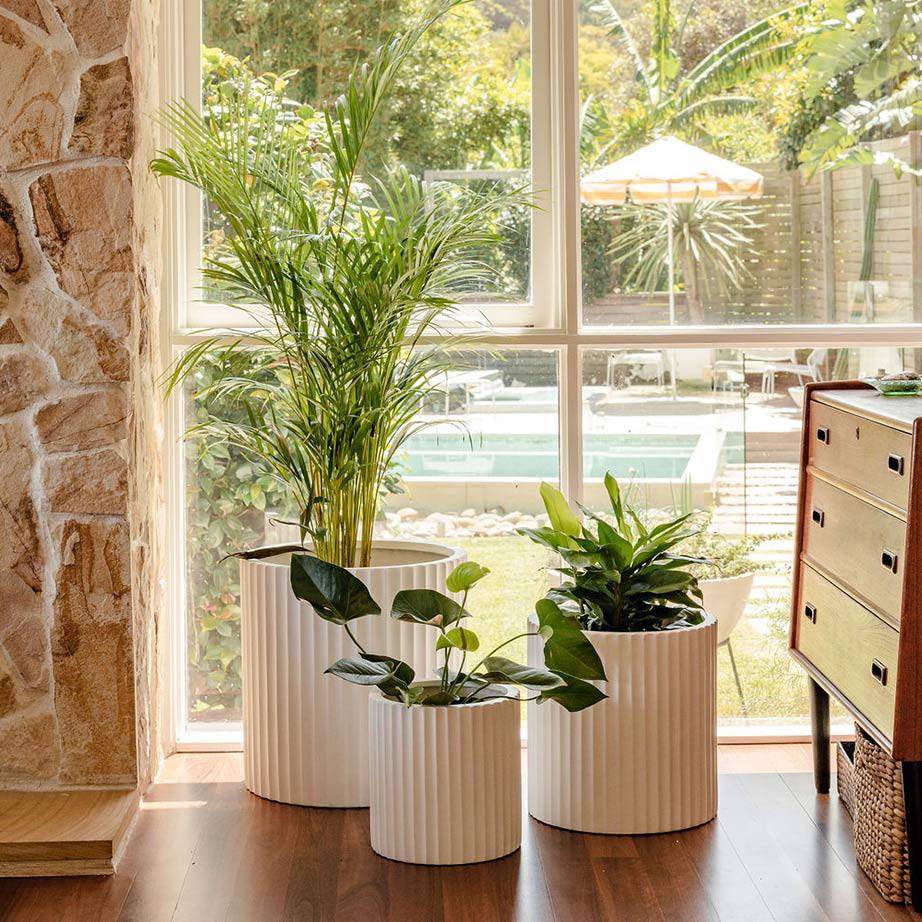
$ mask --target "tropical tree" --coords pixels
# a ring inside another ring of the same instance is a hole
[[[583,141],[584,167],[591,169],[612,158],[638,148],[659,136],[674,133],[701,144],[711,140],[706,123],[714,117],[750,112],[764,104],[758,97],[737,90],[743,85],[781,67],[791,59],[797,48],[795,25],[807,9],[806,2],[760,20],[724,41],[691,67],[684,68],[676,48],[682,45],[684,31],[694,12],[695,2],[690,2],[677,28],[671,0],[651,0],[652,30],[650,57],[645,59],[612,0],[602,0],[591,8],[610,36],[621,43],[630,60],[638,92],[616,114],[607,113],[591,98],[585,102],[583,126],[595,135]]]
[[[891,163],[898,171],[911,170],[911,164],[893,154],[874,150],[869,143],[873,139],[891,136],[922,127],[922,0],[865,0],[857,3],[846,0],[829,0],[824,11],[824,20],[809,31],[803,41],[807,79],[804,95],[808,104],[819,99],[847,79],[853,86],[855,98],[828,115],[806,139],[800,158],[811,170],[833,168],[856,164]]]

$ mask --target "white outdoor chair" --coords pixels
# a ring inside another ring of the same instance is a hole
[[[769,362],[764,365],[762,376],[762,394],[775,394],[775,374],[784,373],[796,375],[800,385],[804,385],[804,380],[808,379],[815,382],[821,380],[821,367],[826,360],[827,349],[814,349],[808,356],[806,363],[799,363],[792,361]]]

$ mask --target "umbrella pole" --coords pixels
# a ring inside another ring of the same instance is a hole
[[[676,316],[674,282],[674,239],[673,220],[674,222],[671,182],[667,182],[667,208],[668,272],[669,322],[672,327],[676,322]],[[674,349],[669,349],[670,361],[670,371],[672,395],[675,400],[677,396],[676,365]]]

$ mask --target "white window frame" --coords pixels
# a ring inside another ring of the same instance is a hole
[[[580,277],[579,166],[578,5],[577,0],[532,0],[532,179],[540,205],[532,225],[532,304],[483,307],[495,325],[483,344],[494,347],[554,349],[558,356],[560,473],[562,489],[572,499],[583,498],[582,354],[586,349],[671,348],[859,347],[866,346],[922,347],[922,324],[811,324],[672,327],[652,326],[588,327],[583,324]],[[165,472],[169,502],[167,551],[168,607],[162,668],[166,687],[166,738],[176,750],[228,750],[242,747],[242,730],[217,724],[190,727],[187,722],[185,642],[184,468],[181,444],[182,408],[179,394],[168,400],[165,415]],[[202,336],[191,328],[204,317],[194,310],[202,229],[200,197],[192,190],[173,182],[163,184],[165,212],[163,299],[161,339],[165,364]],[[183,96],[194,106],[200,106],[201,62],[201,18],[198,0],[164,0],[160,37],[161,96],[164,101]],[[790,741],[810,739],[806,728],[756,728],[722,728],[720,742]],[[529,311],[528,327],[505,325],[523,317],[523,307]]]

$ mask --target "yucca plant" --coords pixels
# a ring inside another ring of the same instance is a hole
[[[464,0],[441,0],[417,26],[385,43],[353,76],[312,132],[279,131],[285,101],[270,93],[248,94],[246,84],[221,91],[219,121],[198,114],[184,102],[170,106],[163,119],[175,143],[152,163],[153,171],[199,188],[225,228],[223,244],[208,254],[203,270],[208,299],[242,309],[249,321],[244,328],[206,339],[185,353],[172,370],[171,387],[189,378],[202,355],[215,351],[223,371],[197,399],[231,401],[243,408],[244,422],[210,422],[204,435],[226,440],[271,473],[290,492],[302,534],[322,559],[345,567],[369,565],[376,512],[396,451],[423,425],[416,417],[452,365],[452,351],[468,338],[445,336],[435,348],[429,338],[452,327],[461,293],[486,283],[489,271],[477,256],[498,240],[495,216],[531,204],[525,187],[466,195],[443,185],[429,188],[398,167],[373,177],[362,176],[363,153],[401,67],[427,28]]]
[[[675,550],[697,533],[697,529],[687,527],[691,512],[655,526],[646,526],[636,512],[623,503],[618,483],[610,473],[603,480],[611,503],[610,521],[582,506],[583,521],[557,489],[546,483],[541,484],[541,495],[551,524],[537,529],[519,529],[519,533],[559,554],[562,564],[554,568],[563,578],[560,586],[550,591],[547,597],[589,631],[633,632],[658,631],[703,623],[704,618],[698,579],[688,568],[709,562]]]
[[[676,255],[679,259],[690,317],[693,323],[704,323],[704,306],[737,290],[749,274],[746,259],[752,255],[755,230],[759,229],[760,206],[738,202],[706,201],[697,198],[690,202],[675,203],[671,208]],[[613,256],[631,268],[625,274],[625,283],[647,291],[662,290],[668,269],[668,226],[670,211],[666,204],[629,204],[618,207],[618,214],[624,219],[623,228],[612,248]]]

